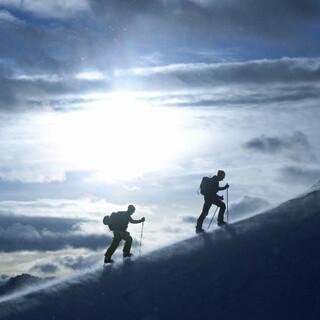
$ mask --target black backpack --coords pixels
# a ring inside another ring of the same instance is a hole
[[[209,193],[209,189],[210,179],[209,177],[203,177],[200,185],[200,194],[205,196],[206,195]]]
[[[109,216],[105,216],[103,219],[103,223],[108,226],[111,231],[125,231],[127,227],[128,223],[128,215],[124,212],[114,212]]]

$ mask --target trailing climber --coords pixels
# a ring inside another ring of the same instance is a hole
[[[200,233],[204,231],[202,227],[203,222],[209,212],[210,208],[213,204],[220,208],[217,222],[218,226],[222,226],[226,224],[224,220],[224,214],[226,207],[225,203],[222,201],[224,196],[220,196],[216,193],[219,191],[228,189],[229,187],[228,183],[223,187],[219,187],[219,182],[225,178],[225,173],[223,170],[219,170],[216,175],[210,178],[206,177],[203,178],[200,187],[200,191],[204,198],[204,203],[202,211],[197,221],[196,228],[196,233]]]
[[[132,238],[127,230],[129,222],[135,224],[141,223],[145,221],[144,217],[139,220],[135,220],[130,216],[135,212],[135,208],[133,205],[129,205],[127,211],[121,211],[112,213],[110,216],[105,216],[102,222],[106,225],[108,225],[110,230],[113,231],[114,236],[111,244],[107,250],[105,256],[104,263],[112,263],[113,261],[111,258],[113,254],[122,240],[126,241],[125,242],[123,250],[123,257],[129,257],[133,254],[130,252],[132,243]]]

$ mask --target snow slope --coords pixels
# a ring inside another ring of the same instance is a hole
[[[100,267],[92,272],[76,277],[62,284],[58,282],[47,288],[19,297],[17,296],[0,300],[0,319],[58,319],[140,319],[144,320],[167,319],[269,319],[320,319],[320,191],[319,189],[287,202],[265,213],[203,235],[197,236],[136,259],[105,268]]]

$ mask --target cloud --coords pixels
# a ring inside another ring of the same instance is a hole
[[[16,223],[6,228],[1,227],[0,232],[0,236],[4,241],[13,242],[17,241],[22,242],[37,241],[41,238],[40,234],[33,226],[29,225],[23,225],[19,223]]]
[[[57,272],[58,272],[59,268],[57,265],[49,263],[45,263],[47,264],[41,264],[33,266],[30,270],[30,272],[42,273],[49,274],[53,274]]]
[[[7,281],[9,278],[9,276],[4,274],[1,274],[0,277],[0,284],[2,284],[2,283]]]
[[[81,72],[75,75],[75,78],[81,80],[93,81],[98,80],[103,80],[105,79],[105,75],[103,73],[96,71],[86,71],[82,72]]]
[[[160,34],[153,34],[157,41],[161,39],[160,35],[166,34],[166,40],[171,40],[174,35],[180,45],[185,38],[187,42],[192,37],[198,41],[204,41],[206,35],[207,41],[224,38],[228,35],[234,38],[258,36],[271,40],[290,36],[294,29],[295,25],[299,24],[303,28],[316,21],[320,15],[319,3],[315,0],[308,0],[303,2],[299,0],[292,1],[288,0],[279,1],[245,0],[240,3],[234,0],[228,1],[183,0],[173,1],[164,1],[160,0],[150,1],[134,1],[127,0],[119,2],[114,0],[104,1],[92,1],[92,9],[97,17],[104,18],[107,22],[114,21],[118,18],[121,25],[125,22],[129,22],[129,25],[133,25],[137,28],[141,28],[141,37],[152,41],[150,31],[161,30]],[[142,29],[142,27],[148,23],[150,29]],[[171,30],[175,30],[174,34],[170,34]],[[114,15],[112,20],[110,12]]]
[[[6,213],[0,210],[0,227],[7,228],[17,223],[24,225],[30,225],[39,230],[48,230],[52,232],[67,232],[71,230],[76,230],[78,225],[83,222],[89,221],[87,219],[63,218],[56,217],[32,216],[25,216]],[[30,211],[36,212],[37,209],[35,205],[32,211],[32,206],[30,202]],[[18,206],[18,202],[14,202],[11,204],[16,203]],[[5,202],[3,202],[3,205],[6,206]],[[57,206],[54,210],[58,210]]]
[[[131,76],[147,80],[144,84],[159,89],[163,86],[168,90],[170,87],[176,89],[188,87],[209,88],[213,86],[238,85],[250,85],[283,84],[295,84],[307,82],[317,82],[320,78],[320,58],[281,58],[279,59],[268,59],[239,62],[213,63],[209,64],[205,63],[180,64],[143,68],[137,68],[126,70],[120,70],[116,72],[116,76]]]
[[[145,100],[162,105],[177,106],[200,106],[223,106],[231,105],[250,106],[258,106],[270,104],[276,104],[289,102],[294,105],[302,101],[315,101],[319,98],[320,58],[281,58],[277,59],[253,60],[241,62],[197,63],[175,64],[153,67],[142,67],[115,71],[113,81],[114,88],[120,88],[130,90],[139,90],[147,93]]]
[[[4,252],[21,251],[29,251],[34,250],[41,251],[54,250],[54,251],[69,247],[76,248],[87,248],[93,250],[104,248],[108,242],[108,236],[80,234],[75,232],[70,232],[66,234],[48,232],[44,231],[38,231],[31,226],[18,224],[15,224],[8,228],[0,228],[0,250]],[[11,236],[13,232],[15,232],[15,236]]]
[[[273,154],[286,153],[290,157],[295,160],[300,161],[305,161],[316,160],[312,150],[311,146],[307,137],[303,132],[299,131],[295,131],[292,135],[282,136],[280,137],[276,136],[272,136],[268,137],[263,135],[257,138],[252,139],[245,144],[245,147],[250,150],[266,154]]]
[[[47,217],[35,217],[0,215],[0,251],[7,252],[30,250],[36,250],[40,251],[51,250],[58,250],[69,247],[76,248],[87,248],[92,250],[96,250],[100,248],[104,248],[110,239],[107,234],[99,233],[91,233],[85,232],[84,220],[76,219],[55,218]]]
[[[102,224],[102,218],[105,214],[125,209],[127,205],[114,204],[108,203],[102,199],[93,200],[89,199],[69,200],[65,199],[58,200],[54,199],[45,199],[34,201],[1,201],[2,210],[8,210],[4,212],[0,210],[0,251],[5,252],[28,251],[56,251],[68,248],[85,248],[91,250],[97,250],[106,248],[110,242],[112,235],[107,227]],[[150,208],[136,204],[137,211],[139,212],[139,216],[150,215]],[[78,261],[79,264],[84,262]]]
[[[320,190],[320,180],[317,181],[317,182],[312,185],[311,190]]]
[[[70,256],[65,256],[57,259],[57,262],[61,265],[70,269],[75,270],[80,270],[84,269],[89,268],[93,265],[94,265],[96,261],[96,257],[91,255],[89,256],[76,256],[78,257]]]
[[[203,64],[205,63],[170,65],[157,67],[126,69],[116,71],[106,76],[107,71],[103,72],[93,69],[89,71],[79,71],[60,72],[57,67],[53,73],[34,73],[34,72],[14,74],[6,68],[0,68],[0,77],[2,84],[0,91],[2,97],[0,109],[8,111],[39,109],[67,110],[93,100],[92,94],[109,92],[113,89],[120,90],[139,91],[142,99],[163,104],[177,106],[221,106],[229,104],[248,105],[257,105],[271,103],[295,102],[310,99],[315,100],[319,98],[320,62],[318,58],[284,58],[271,60],[257,60],[242,62]],[[85,96],[91,94],[91,100]]]
[[[285,183],[290,185],[291,184],[297,185],[302,184],[302,185],[311,186],[319,180],[320,174],[320,169],[319,167],[301,166],[286,166],[280,169],[280,178],[281,182],[285,182]]]
[[[237,217],[248,214],[255,213],[264,209],[265,209],[270,206],[270,202],[267,200],[259,197],[249,196],[244,196],[240,201],[231,203],[230,208],[230,217]]]
[[[182,222],[195,225],[198,217],[192,216],[186,216],[182,217]]]
[[[263,86],[249,87],[244,88],[240,86],[234,87],[230,86],[223,88],[211,89],[195,92],[189,92],[189,94],[183,92],[179,93],[168,93],[147,98],[148,101],[168,106],[189,107],[216,107],[237,106],[244,107],[253,106],[257,107],[262,106],[273,105],[283,103],[291,103],[296,106],[298,102],[311,100],[315,101],[320,98],[319,87],[311,85],[307,88],[303,85],[294,85],[292,86],[283,86],[279,88],[270,86],[267,92]]]
[[[281,37],[282,31],[285,35],[286,41],[296,45],[296,39],[301,34],[293,31],[297,29],[297,22],[305,27],[320,16],[319,4],[310,0],[303,4],[297,1],[269,2],[246,0],[240,4],[236,1],[223,2],[219,1],[116,1],[54,0],[42,1],[1,0],[2,9],[0,20],[12,22],[1,26],[0,33],[2,40],[0,44],[1,58],[0,62],[1,102],[0,109],[9,111],[18,107],[25,110],[32,108],[50,108],[57,101],[63,101],[65,95],[74,95],[80,99],[84,93],[97,92],[123,87],[137,89],[170,91],[179,89],[210,88],[220,86],[254,85],[283,84],[316,83],[319,79],[319,59],[303,59],[257,60],[224,64],[192,63],[171,64],[177,61],[183,62],[191,43],[196,42],[196,52],[209,52],[222,49],[208,46],[211,38],[225,38],[228,33],[232,34],[231,41],[256,35],[265,35],[264,40]],[[131,72],[124,72],[123,77],[113,77],[114,69],[125,69],[145,63],[145,58],[160,55],[165,57],[168,46],[174,53],[170,60],[160,63],[168,65],[148,69],[144,68],[136,68]],[[249,100],[255,103],[265,100],[267,89],[261,97],[253,95],[254,87]],[[193,104],[209,105],[220,101],[201,98]],[[50,22],[40,20],[47,17],[51,19],[67,17],[67,22],[61,21]],[[308,91],[308,97],[317,97],[318,87]],[[10,75],[1,72],[1,63],[10,69]],[[275,97],[277,102],[286,97],[285,92]],[[239,103],[245,103],[246,97],[239,97]],[[291,94],[286,100],[295,100],[295,95]],[[13,21],[21,24],[17,27],[11,27]],[[234,97],[230,94],[231,103]],[[228,45],[226,51],[231,51]]]
[[[0,225],[7,226],[17,222],[34,225],[37,229],[45,228],[53,232],[60,231],[66,231],[73,229],[84,223],[100,222],[104,214],[108,212],[119,211],[127,208],[128,204],[127,202],[117,204],[108,202],[102,198],[87,197],[82,198],[68,199],[47,199],[45,198],[33,200],[6,200],[0,201],[1,210],[0,213]],[[137,210],[149,215],[151,210],[147,207],[135,203]],[[126,189],[124,194],[128,194]],[[38,195],[35,189],[35,194]]]
[[[103,254],[106,247],[96,250],[85,248],[74,248],[69,246],[60,250],[48,250],[44,251],[36,250],[17,252],[19,251],[0,252],[1,265],[0,268],[0,274],[5,274],[11,277],[18,274],[29,273],[41,277],[46,276],[50,273],[55,276],[65,276],[72,273],[73,269],[69,268],[59,261],[67,256],[76,259],[81,256],[86,260],[90,258],[92,262],[91,266],[96,264],[97,261],[103,259]],[[52,265],[58,268],[53,269]]]
[[[40,0],[34,0],[30,1],[26,0],[0,0],[0,5],[5,6],[10,9],[13,9],[17,11],[24,12],[28,13],[41,18],[53,18],[60,19],[72,17],[78,15],[82,13],[89,12],[89,2],[86,0],[46,0],[45,2]]]
[[[22,74],[11,77],[4,77],[0,75],[0,80],[2,84],[0,91],[2,99],[0,103],[0,110],[9,111],[47,110],[72,109],[74,104],[79,106],[84,103],[94,101],[94,98],[86,98],[86,94],[110,91],[110,83],[95,72],[90,73],[85,73],[75,74],[74,77],[67,77],[63,75],[55,74]]]
[[[246,144],[246,148],[252,149],[256,151],[270,153],[275,153],[280,152],[284,150],[295,148],[296,146],[304,148],[310,148],[310,146],[307,138],[301,131],[295,131],[291,136],[279,137],[270,137],[262,136],[258,138],[253,139]]]
[[[9,110],[23,109],[27,110],[31,108],[48,108],[52,100],[62,99],[64,95],[69,95],[97,91],[108,90],[109,84],[105,78],[101,76],[110,64],[105,61],[110,56],[106,36],[101,37],[92,30],[79,25],[72,27],[57,23],[57,24],[42,23],[38,20],[30,19],[24,15],[26,20],[14,28],[11,23],[0,23],[0,36],[2,40],[0,44],[1,57],[0,62],[0,81],[1,85],[0,94],[1,98],[0,109]],[[1,11],[0,21],[18,19],[11,11]],[[42,2],[44,1],[36,1],[51,12],[63,12],[60,10],[54,10],[49,6],[56,1]],[[98,48],[96,54],[90,49],[93,45]],[[101,74],[98,78],[97,70],[101,70]],[[103,57],[99,58],[100,52],[104,52]],[[31,5],[34,1],[25,2]]]
[[[24,22],[16,17],[8,11],[6,10],[0,10],[0,24],[3,23],[7,23],[16,25],[20,25],[24,24]],[[1,1],[0,3],[1,5]]]
[[[31,24],[27,20],[24,24],[14,28],[10,25],[1,25],[0,34],[2,40],[0,44],[2,55],[0,63],[8,67],[13,75],[21,73],[30,75],[37,74],[42,74],[57,73],[70,70],[67,66],[62,67],[69,54],[74,54],[69,42],[70,40],[70,30],[65,30],[65,42],[61,42],[61,37],[63,34],[63,26],[61,31],[53,28],[39,28]],[[60,48],[66,49],[62,53],[58,55],[57,51],[53,51],[49,48],[58,47],[60,41]],[[11,82],[1,74],[1,81],[8,85],[13,85],[16,83]],[[22,86],[21,82],[15,85]],[[73,58],[77,59],[76,53]]]

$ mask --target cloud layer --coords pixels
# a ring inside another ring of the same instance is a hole
[[[320,170],[319,166],[310,165],[306,166],[295,166],[291,165],[293,166],[284,166],[284,167],[280,169],[280,179],[289,185],[293,184],[311,186],[317,182],[319,180],[320,176]]]
[[[0,215],[0,251],[5,252],[37,250],[35,251],[60,250],[68,247],[77,248],[87,248],[93,250],[104,248],[111,238],[107,235],[82,232],[84,221],[79,219],[50,218],[42,217],[33,217],[5,215]]]
[[[40,0],[27,1],[21,0],[0,0],[0,6],[6,6],[7,8],[15,10],[17,12],[24,12],[32,14],[34,17],[45,18],[52,18],[63,19],[72,17],[80,14],[89,11],[89,1],[85,0],[48,0],[44,2]]]
[[[0,68],[1,88],[1,109],[6,111],[23,110],[70,110],[81,107],[89,102],[94,103],[95,99],[93,94],[104,94],[112,89],[117,90],[137,91],[142,99],[152,102],[176,106],[217,106],[229,104],[250,105],[299,101],[319,98],[320,63],[319,59],[296,58],[296,59],[283,58],[275,60],[264,60],[233,63],[195,64],[183,64],[158,67],[138,68],[114,71],[110,74],[93,71],[89,72],[57,73],[57,68],[52,74],[20,74],[14,75]]]
[[[250,150],[264,154],[268,154],[272,155],[279,154],[283,154],[294,160],[304,162],[312,161],[315,162],[316,158],[307,137],[304,133],[299,131],[296,131],[291,135],[279,137],[277,136],[262,136],[251,140],[246,143],[245,147]]]
[[[86,101],[84,95],[121,88],[163,91],[201,89],[225,86],[250,86],[247,96],[240,92],[215,98],[218,92],[207,92],[207,96],[202,94],[196,101],[191,100],[197,93],[185,101],[180,96],[181,104],[212,105],[224,102],[239,103],[255,103],[274,100],[276,102],[319,97],[317,83],[319,79],[319,58],[290,59],[282,57],[294,52],[293,56],[303,56],[299,49],[308,46],[310,58],[317,55],[319,47],[314,30],[320,15],[320,9],[317,1],[261,1],[245,0],[240,4],[236,1],[165,1],[159,0],[151,1],[85,1],[36,1],[0,0],[0,48],[2,55],[0,62],[1,101],[0,106],[1,110],[60,109],[72,108],[74,103]],[[228,61],[230,51],[232,63],[213,63],[216,55],[227,56],[218,61]],[[268,84],[275,85],[277,88],[262,88]],[[312,88],[307,89],[300,87],[306,84]],[[159,66],[151,68],[155,60]],[[267,90],[273,91],[268,98]],[[271,51],[266,56],[266,47]],[[119,70],[124,69],[120,77]]]
[[[246,196],[241,199],[241,200],[237,202],[233,202],[230,206],[230,216],[236,218],[238,218],[242,216],[254,213],[256,213],[270,206],[270,203],[272,203],[272,199],[269,201],[265,199],[258,197],[250,196]]]

